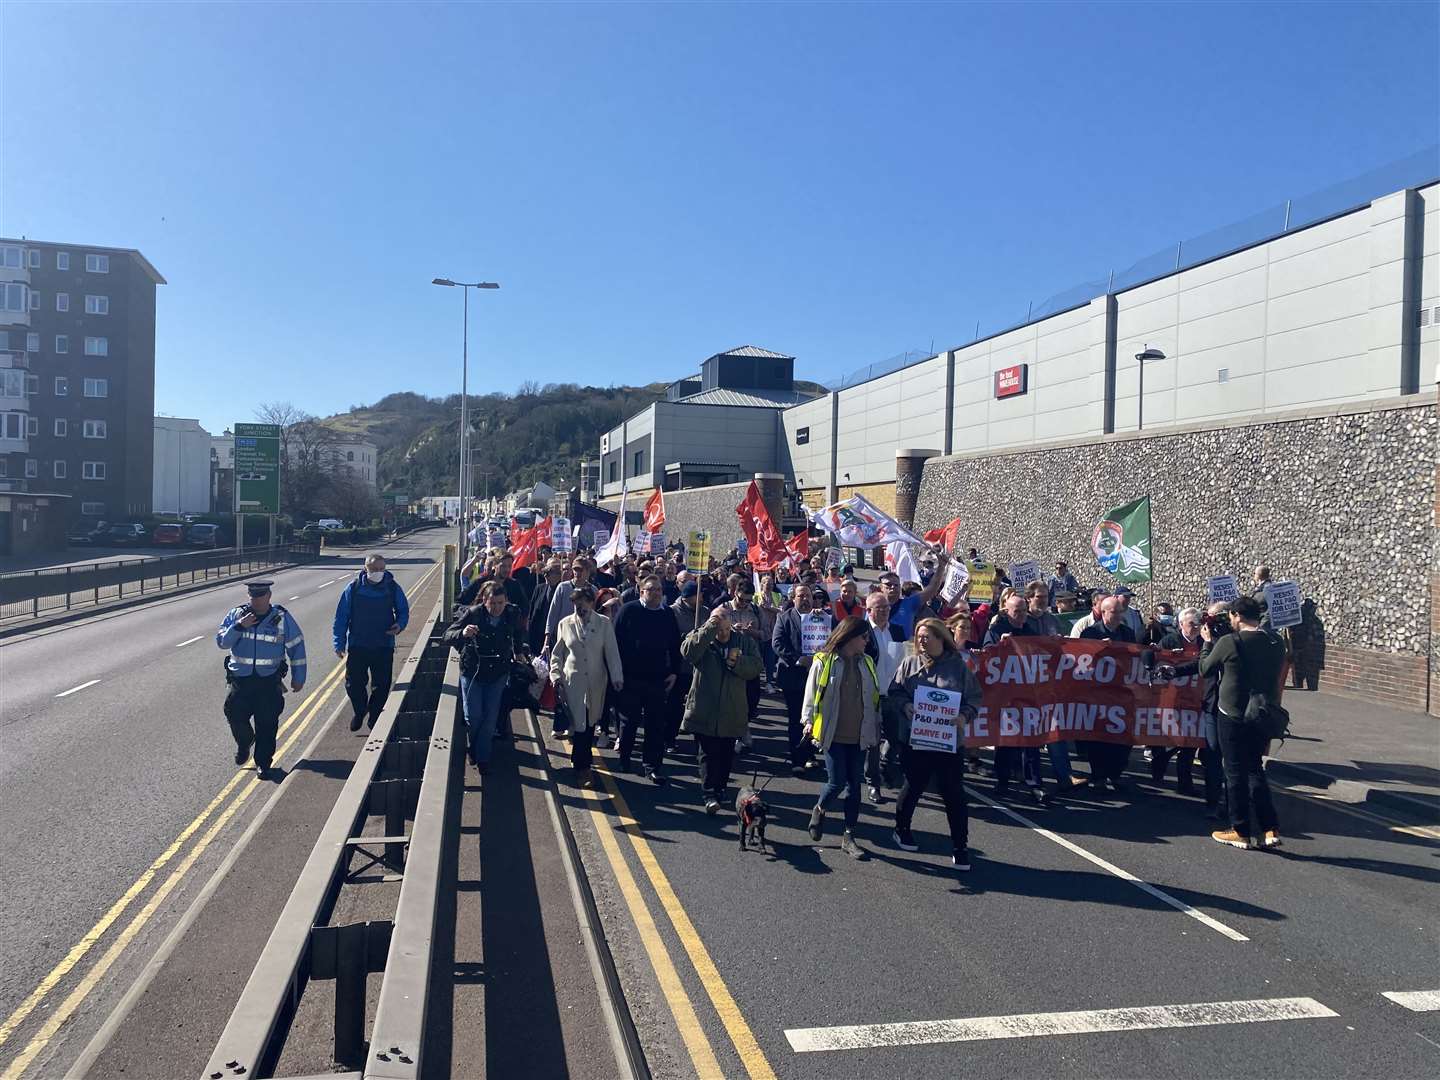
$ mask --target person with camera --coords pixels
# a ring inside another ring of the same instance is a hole
[[[519,609],[509,602],[503,582],[489,579],[479,588],[477,604],[460,609],[442,639],[460,654],[462,708],[468,731],[468,757],[480,775],[487,775],[501,706],[516,658],[525,655],[525,641]]]
[[[572,764],[576,786],[586,788],[595,787],[592,770],[594,733],[604,714],[608,687],[619,693],[624,687],[624,671],[611,620],[595,611],[596,589],[587,583],[571,591],[572,613],[560,620],[550,658],[550,679],[557,693],[556,720],[568,719]]]
[[[279,718],[284,707],[284,677],[289,669],[292,692],[300,692],[305,684],[307,665],[303,636],[296,620],[282,607],[271,603],[271,581],[253,581],[246,583],[249,602],[231,609],[222,621],[216,636],[217,647],[230,652],[224,663],[227,692],[223,709],[236,743],[235,763],[242,766],[250,756],[252,747],[260,780],[270,779]]]
[[[1227,790],[1232,828],[1211,832],[1216,842],[1239,848],[1255,848],[1251,823],[1252,809],[1261,834],[1260,845],[1270,849],[1281,845],[1278,820],[1263,764],[1264,750],[1273,733],[1267,730],[1269,719],[1278,710],[1285,659],[1285,645],[1275,633],[1262,629],[1260,604],[1253,597],[1243,596],[1228,605],[1234,632],[1219,637],[1211,619],[1199,627],[1204,649],[1196,667],[1202,676],[1218,675],[1219,693],[1216,723]]]
[[[706,814],[715,815],[726,796],[737,740],[749,725],[748,685],[763,674],[763,659],[754,638],[735,632],[728,604],[715,608],[700,627],[688,633],[680,646],[683,657],[694,673],[686,702],[682,730],[695,736]]]

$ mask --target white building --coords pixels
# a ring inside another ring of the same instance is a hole
[[[328,471],[335,475],[351,475],[364,481],[373,489],[377,487],[378,447],[366,440],[337,439],[326,447],[322,455]]]
[[[154,417],[152,508],[157,513],[208,513],[211,508],[211,453],[212,437],[196,420],[168,417]]]

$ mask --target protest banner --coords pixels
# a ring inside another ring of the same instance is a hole
[[[941,591],[942,598],[947,604],[952,603],[960,596],[969,580],[968,572],[964,564],[958,560],[950,562],[947,569],[946,578]]]
[[[958,753],[958,748],[963,695],[957,691],[949,691],[921,684],[914,692],[910,740],[910,749]]]
[[[550,545],[555,552],[569,552],[573,548],[571,525],[569,519],[561,517],[552,519]]]
[[[1218,575],[1209,577],[1206,581],[1207,605],[1219,602],[1229,603],[1240,596],[1238,582],[1234,575]]]
[[[973,605],[984,603],[994,603],[998,579],[998,575],[994,566],[981,560],[973,560],[966,563],[970,583],[969,602]]]
[[[1299,624],[1302,620],[1301,606],[1302,600],[1298,583],[1287,581],[1267,583],[1264,589],[1268,616],[1271,627],[1278,630]]]
[[[1198,674],[1170,680],[1152,675],[1142,659],[1146,650],[1138,645],[1095,640],[1040,637],[1010,637],[978,653],[978,677],[984,692],[976,716],[965,724],[965,745],[1040,746],[1054,741],[1085,740],[1131,745],[1204,747],[1201,720],[1204,686]],[[1158,654],[1161,663],[1191,660],[1196,650]]]
[[[598,528],[593,531],[591,547],[597,550],[608,545],[610,540],[611,530],[602,528]]]
[[[687,544],[686,568],[693,573],[706,573],[709,569],[711,536],[708,531],[695,530],[689,533]]]
[[[828,614],[822,613],[811,613],[801,619],[801,638],[802,652],[806,655],[812,655],[822,647],[830,635],[831,629],[831,620]]]
[[[1028,583],[1041,577],[1041,571],[1039,562],[1035,560],[1026,561],[1010,564],[1008,571],[1012,587],[1021,592]]]

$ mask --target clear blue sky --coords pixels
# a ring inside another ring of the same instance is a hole
[[[471,387],[512,390],[522,379],[630,384],[677,378],[723,347],[752,343],[796,354],[801,376],[825,380],[912,347],[953,347],[1057,291],[1201,232],[1424,148],[1440,128],[1436,4],[578,5],[29,4],[0,5],[4,60],[0,232],[140,248],[170,281],[160,296],[156,408],[219,428],[278,398],[323,415],[403,388],[436,395],[459,389],[460,294],[429,285],[434,275],[502,282],[472,305]]]

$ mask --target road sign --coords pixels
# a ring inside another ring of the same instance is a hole
[[[235,509],[237,513],[266,514],[278,514],[280,507],[280,425],[237,423],[233,426],[235,443],[234,465],[235,469]]]

